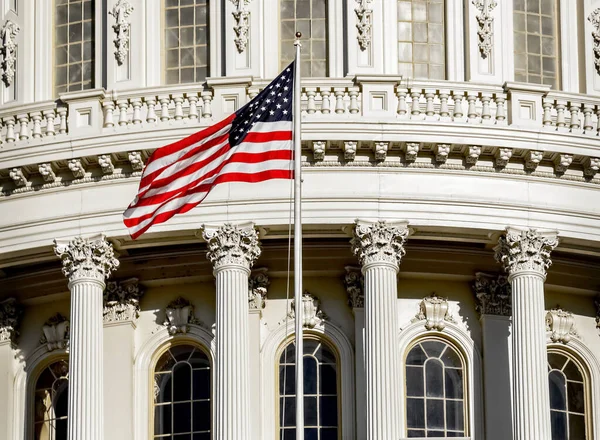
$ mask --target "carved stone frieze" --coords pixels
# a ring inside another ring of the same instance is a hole
[[[61,314],[57,313],[46,321],[42,328],[42,335],[39,341],[41,345],[45,345],[48,351],[53,351],[59,349],[64,349],[68,347],[69,343],[69,337],[70,323],[68,319]]]
[[[511,148],[498,148],[498,149],[495,156],[495,163],[497,167],[503,167],[507,166],[511,158],[513,153]]]
[[[250,26],[250,11],[248,10],[248,6],[251,0],[230,0],[235,8],[232,14],[235,21],[235,24],[233,28],[236,36],[234,40],[237,49],[240,54],[244,52],[247,48]]]
[[[439,296],[435,292],[429,297],[425,297],[421,302],[419,306],[419,312],[412,321],[413,322],[424,321],[425,328],[428,330],[433,330],[442,331],[446,326],[446,322],[456,323],[456,321],[449,313],[449,305],[447,299]]]
[[[10,298],[0,301],[0,343],[9,341],[14,343],[19,335],[19,328],[23,312],[23,308],[15,298]]]
[[[38,170],[40,174],[45,182],[54,182],[56,179],[56,175],[52,167],[52,163],[43,163],[38,166]]]
[[[465,160],[467,164],[471,165],[475,165],[477,162],[481,153],[481,146],[471,145],[472,146],[468,146],[465,152]]]
[[[265,301],[267,294],[267,289],[270,283],[270,281],[267,272],[267,268],[261,268],[254,270],[249,278],[249,310],[262,310],[265,306]]]
[[[575,328],[573,313],[563,310],[558,306],[547,312],[546,317],[546,329],[550,334],[550,339],[554,342],[558,342],[566,344],[574,337],[579,337],[579,335]]]
[[[345,141],[344,144],[344,156],[345,160],[351,161],[355,160],[357,149],[357,142],[353,141]]]
[[[535,171],[540,162],[542,161],[543,157],[543,151],[530,150],[526,153],[525,160],[525,166],[526,170],[531,171]]]
[[[114,40],[115,50],[114,54],[118,64],[122,65],[129,51],[130,37],[130,16],[135,8],[126,0],[118,0],[114,6],[108,13],[114,17],[115,22],[112,26],[116,36]]]
[[[584,164],[584,176],[591,179],[592,178],[597,174],[600,169],[600,158],[597,158],[589,157],[585,159]]]
[[[496,261],[502,264],[505,270],[509,275],[524,271],[533,271],[545,276],[547,270],[552,264],[550,257],[551,252],[558,244],[558,239],[556,233],[546,234],[541,233],[533,229],[522,230],[511,228],[507,228],[506,232],[500,237],[498,245],[494,248]]]
[[[389,146],[389,142],[374,142],[373,147],[374,154],[375,160],[379,161],[383,161],[386,159],[388,151]]]
[[[435,147],[435,159],[437,163],[445,163],[450,153],[451,148],[451,144],[437,144]]]
[[[326,314],[321,309],[321,304],[318,298],[307,291],[304,291],[302,298],[302,318],[303,326],[311,329],[322,325],[328,318]],[[291,300],[291,309],[289,315],[291,319],[295,318],[295,300]]]
[[[12,168],[9,172],[9,176],[17,187],[23,187],[27,185],[28,181],[27,177],[26,177],[22,168]]]
[[[103,174],[111,174],[114,172],[114,168],[115,168],[112,161],[111,155],[101,155],[99,156],[98,157],[98,163],[101,169]]]
[[[402,258],[405,253],[404,245],[408,236],[409,231],[405,223],[400,224],[388,223],[384,221],[370,222],[365,222],[357,220],[353,232],[353,237],[351,241],[352,251],[358,258],[361,265],[366,265],[379,262],[388,263],[399,266]]]
[[[564,174],[572,163],[573,161],[573,154],[557,154],[554,160],[554,166],[556,174]]]
[[[345,266],[346,272],[344,279],[344,283],[348,297],[348,305],[352,308],[364,308],[364,278],[359,267]]]
[[[312,143],[313,155],[314,160],[320,161],[324,159],[326,147],[326,142],[324,141],[313,141]]]
[[[589,20],[593,27],[592,35],[593,39],[593,49],[595,61],[595,66],[599,75],[600,73],[600,8],[596,8],[588,17],[588,22]]]
[[[476,310],[481,315],[489,315],[512,316],[511,286],[506,275],[491,275],[479,272],[477,272],[473,288],[476,299]]]
[[[420,143],[409,142],[406,145],[405,161],[411,162],[415,161],[417,158],[420,147]]]
[[[17,57],[16,51],[17,47],[17,38],[20,28],[17,24],[10,20],[7,20],[0,32],[0,36],[2,41],[2,44],[0,52],[3,56],[2,67],[3,72],[2,75],[2,79],[7,87],[11,86],[15,78]]]
[[[62,270],[66,277],[72,282],[82,279],[92,279],[104,282],[109,277],[112,272],[118,268],[119,262],[115,257],[112,244],[108,242],[102,234],[94,237],[88,238],[77,237],[69,241],[58,240],[54,240],[54,252],[62,261],[63,268]]]
[[[202,234],[208,245],[208,250],[207,257],[213,264],[215,270],[228,265],[236,265],[245,267],[250,269],[261,254],[260,245],[257,232],[253,225],[239,226],[230,224],[226,224],[219,227],[202,226]]]
[[[139,285],[137,277],[120,281],[109,281],[104,292],[104,303],[103,318],[105,323],[131,321],[135,322],[139,316],[140,307],[139,302],[144,293],[143,287]]]
[[[85,168],[82,163],[81,159],[70,159],[67,164],[69,169],[70,169],[73,174],[74,178],[81,178],[85,177]]]
[[[358,32],[357,34],[357,38],[360,49],[364,51],[371,45],[372,39],[373,14],[373,10],[371,7],[372,0],[356,0],[358,6],[354,9],[357,17],[357,22],[356,27]]]
[[[164,324],[167,328],[168,332],[172,335],[179,333],[187,333],[189,329],[189,325],[192,324],[200,325],[201,324],[199,320],[195,318],[194,311],[194,306],[187,300],[181,297],[179,297],[168,304],[165,311],[166,317]]]
[[[480,13],[476,17],[477,22],[479,27],[478,31],[479,43],[479,48],[483,58],[489,57],[491,53],[493,45],[493,9],[497,6],[497,2],[494,0],[473,0],[473,3]]]

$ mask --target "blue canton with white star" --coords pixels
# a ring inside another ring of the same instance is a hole
[[[251,101],[243,107],[236,111],[236,116],[232,123],[232,127],[229,138],[230,147],[234,147],[243,141],[247,134],[256,123],[267,122],[292,121],[293,85],[294,61],[288,66],[282,72]]]

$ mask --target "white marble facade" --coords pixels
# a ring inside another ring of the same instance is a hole
[[[307,440],[389,440],[442,437],[482,440],[600,440],[600,0],[0,0],[0,440],[149,440],[287,440],[294,435],[293,322],[297,306],[304,311]],[[294,30],[303,30],[302,110],[304,274],[302,304],[294,304],[288,285],[289,181],[219,185],[201,205],[131,241],[120,217],[135,194],[143,167],[153,150],[211,125],[252,99],[289,60]]]

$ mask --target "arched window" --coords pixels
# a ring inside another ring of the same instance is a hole
[[[158,359],[154,372],[154,432],[153,439],[165,438],[183,440],[211,440],[211,368],[209,356],[201,349],[192,345],[175,345],[168,348]]]
[[[295,53],[294,40],[296,31],[300,31],[302,35],[301,75],[312,77],[323,77],[328,75],[328,42],[327,29],[328,25],[327,14],[327,0],[280,0],[280,20],[281,24],[280,43],[280,68],[282,69],[288,65],[294,60]]]
[[[208,45],[209,39],[209,28],[208,24],[209,12],[208,0],[165,0],[165,15],[164,28],[166,83],[173,84],[203,82],[208,75],[209,63]]]
[[[586,380],[581,368],[574,359],[561,352],[550,352],[548,356],[549,386],[551,417],[552,440],[584,440],[588,438],[586,434]]]
[[[559,45],[557,17],[558,13],[558,5],[556,0],[514,0],[514,55],[515,81],[550,85],[556,90],[559,86]]]
[[[56,0],[54,46],[55,50],[54,59],[54,86],[55,96],[61,93],[84,90],[94,88],[94,10],[95,4],[94,0]]]
[[[322,341],[314,339],[304,339],[304,392],[305,440],[337,440],[341,438],[341,432],[339,428],[339,410],[338,375],[339,365],[338,360],[332,348]],[[296,431],[295,426],[296,399],[295,392],[295,343],[291,342],[283,351],[280,357],[279,370],[279,420],[280,440],[294,440]]]
[[[444,21],[445,0],[398,0],[399,73],[407,78],[436,79],[442,80],[446,78],[445,29]]]
[[[465,390],[465,374],[464,363],[459,352],[447,343],[438,339],[420,341],[409,350],[406,360],[406,398],[407,437],[461,437],[466,435],[465,408],[466,401]]]
[[[68,398],[68,360],[60,360],[54,362],[42,371],[36,382],[35,389],[34,412],[34,440],[67,440]]]

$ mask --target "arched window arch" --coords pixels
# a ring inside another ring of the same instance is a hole
[[[302,35],[303,47],[301,57],[301,75],[309,77],[324,77],[328,75],[328,33],[327,0],[280,0],[280,68],[282,69],[294,60],[295,53],[294,40],[296,31],[300,31]]]
[[[340,381],[338,355],[326,341],[312,337],[305,337],[303,346],[304,352],[304,383],[305,439],[310,440],[337,440],[341,438],[341,432],[339,420],[340,406],[339,379]],[[295,415],[296,407],[295,384],[295,342],[292,341],[285,346],[279,357],[279,440],[295,440]]]
[[[437,338],[427,338],[419,341],[410,347],[406,355],[405,368],[407,437],[460,437],[468,435],[466,416],[467,412],[465,379],[466,375],[464,359],[460,352],[447,341]]]
[[[588,407],[589,383],[585,370],[579,361],[564,350],[554,349],[549,349],[548,356],[548,370],[552,440],[584,440],[589,438],[590,424]]]
[[[177,84],[199,82],[203,82],[209,74],[209,53],[208,49],[209,39],[209,0],[164,0],[165,7],[164,26],[165,80],[167,84]]]
[[[152,438],[171,438],[201,440],[211,440],[211,364],[209,356],[205,350],[197,345],[187,344],[171,345],[159,356],[154,368],[153,393],[154,399],[152,407],[154,432]]]
[[[69,369],[68,360],[62,359],[53,362],[42,371],[35,382],[34,413],[34,440],[67,440],[68,398],[68,371]]]

